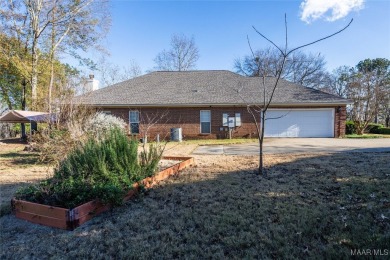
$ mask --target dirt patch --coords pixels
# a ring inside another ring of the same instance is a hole
[[[160,160],[160,161],[158,165],[158,171],[161,171],[170,167],[176,164],[182,162],[179,160],[169,160],[164,159]]]
[[[184,143],[168,142],[166,146],[164,152],[164,156],[192,156],[191,154],[198,146],[198,144],[188,143]]]

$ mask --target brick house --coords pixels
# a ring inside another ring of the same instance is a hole
[[[263,87],[261,78],[253,77],[245,77],[229,71],[208,70],[210,71],[158,72],[154,72],[103,88],[78,97],[78,101],[124,119],[128,124],[129,134],[138,135],[141,139],[146,133],[150,139],[159,134],[162,138],[169,137],[171,128],[181,128],[183,139],[208,138],[228,138],[229,128],[233,137],[248,137],[255,136],[256,130],[252,115],[247,111],[247,106],[261,106],[263,99]],[[345,134],[346,106],[349,101],[341,97],[325,93],[311,88],[307,88],[284,80],[280,80],[267,115],[271,120],[266,121],[265,137],[339,137]],[[275,79],[271,77],[265,79],[266,97],[270,95]],[[255,114],[256,118],[260,120],[260,114]]]

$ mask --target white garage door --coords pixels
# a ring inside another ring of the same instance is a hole
[[[310,110],[304,109],[301,110],[297,109],[271,109],[267,111],[265,127],[265,136],[268,137],[334,137],[334,109],[314,109]]]

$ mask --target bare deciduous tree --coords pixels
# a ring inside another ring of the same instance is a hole
[[[98,69],[100,73],[101,85],[103,87],[109,86],[119,82],[131,79],[138,76],[142,75],[142,70],[136,61],[132,60],[131,59],[128,66],[121,67],[117,65],[112,64],[105,56],[102,56],[99,61]]]
[[[308,87],[315,88],[320,88],[328,84],[330,75],[327,72],[325,67],[326,63],[324,57],[319,54],[315,55],[311,54],[307,54],[299,50],[290,55],[288,59],[285,62],[281,77],[292,82]],[[264,75],[276,77],[279,69],[283,60],[283,57],[277,48],[266,48],[254,51],[252,55],[245,56],[241,59],[235,60],[234,67],[237,73],[248,76],[255,77]]]
[[[44,15],[42,14],[43,10],[43,0],[28,0],[25,2],[30,25],[29,28],[31,31],[31,54],[32,58],[31,67],[31,82],[32,108],[36,109],[37,94],[38,78],[38,61],[39,57],[38,46],[38,40],[45,29],[49,23],[48,21],[42,22],[41,19]]]
[[[169,131],[169,127],[166,126],[166,122],[167,123],[169,119],[168,114],[169,116],[169,111],[167,110],[160,110],[156,112],[147,112],[141,111],[140,116],[140,131],[142,134],[143,138],[147,140],[148,137],[150,133],[150,131],[156,132],[156,129],[158,129],[159,140],[166,140],[168,136]]]
[[[179,35],[173,35],[170,42],[171,47],[168,51],[164,50],[158,54],[154,60],[156,64],[155,70],[176,71],[186,71],[195,68],[197,60],[199,59],[199,52],[197,47],[195,43],[194,37],[188,38],[185,35],[181,34]]]
[[[132,78],[140,76],[143,73],[141,68],[138,63],[134,60],[130,60],[129,65],[124,67],[123,70],[124,74],[123,72],[122,78],[119,79],[123,81],[125,80],[132,79]]]
[[[69,51],[72,53],[77,50],[87,50],[96,44],[99,38],[104,37],[108,31],[110,23],[110,18],[105,6],[107,2],[106,0],[102,1],[88,0],[77,1],[73,0],[60,0],[52,2],[50,10],[49,25],[48,25],[50,33],[48,33],[47,38],[49,38],[49,45],[48,49],[50,65],[50,79],[48,93],[48,99],[49,111],[51,114],[51,107],[53,87],[55,79],[54,64],[59,48],[63,52]]]
[[[320,88],[320,90],[325,92],[328,93],[340,96],[346,98],[347,93],[345,92],[347,91],[346,87],[346,83],[345,83],[349,77],[350,68],[347,66],[342,66],[340,67],[335,69],[330,75],[329,80],[327,84]]]
[[[285,14],[285,44],[283,48],[277,46],[275,43],[260,32],[253,26],[253,28],[256,32],[260,36],[271,44],[279,51],[280,57],[278,64],[276,68],[276,73],[273,78],[274,78],[273,86],[270,93],[266,93],[266,85],[265,83],[268,75],[262,72],[262,82],[261,86],[263,90],[263,96],[264,98],[261,106],[247,105],[248,112],[252,115],[256,126],[259,143],[259,163],[258,174],[266,176],[266,172],[263,166],[263,150],[264,134],[266,117],[267,111],[271,104],[275,92],[278,86],[278,84],[284,72],[286,63],[288,59],[292,54],[300,49],[332,37],[340,33],[350,26],[353,20],[353,18],[346,26],[340,30],[334,33],[327,36],[306,44],[290,49],[288,49],[288,40],[287,19]],[[256,56],[250,44],[249,37],[248,38],[248,42],[252,55],[253,59],[256,60]],[[268,64],[264,64],[264,68],[268,68]],[[260,120],[256,119],[260,113]]]

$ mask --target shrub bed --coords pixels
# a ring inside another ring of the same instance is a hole
[[[378,134],[390,135],[390,128],[382,127],[380,128],[379,128],[374,132]]]
[[[346,133],[347,135],[356,134],[356,128],[354,122],[351,120],[347,120],[346,123]]]
[[[16,199],[19,199],[42,204],[59,207],[71,208],[94,199],[98,199],[104,203],[108,203],[114,206],[120,205],[125,194],[131,189],[133,184],[147,177],[151,176],[156,172],[161,155],[161,151],[155,146],[151,146],[148,151],[143,152],[141,162],[138,158],[138,145],[137,141],[128,139],[124,132],[117,128],[114,128],[106,133],[103,137],[98,140],[91,138],[84,144],[71,151],[55,170],[53,177],[39,183],[20,190],[16,194]]]
[[[369,123],[366,128],[364,132],[367,133],[375,133],[377,132],[379,128],[383,128],[383,125],[381,124]]]
[[[369,124],[367,128],[368,128],[369,133],[379,134],[383,134],[388,135],[390,134],[390,128],[387,128],[380,124]]]
[[[364,131],[365,133],[380,134],[389,135],[390,133],[390,128],[387,128],[385,127],[381,124],[369,123],[371,124],[368,124]],[[347,120],[346,123],[346,134],[349,135],[357,134],[356,127],[354,122],[350,120]]]

